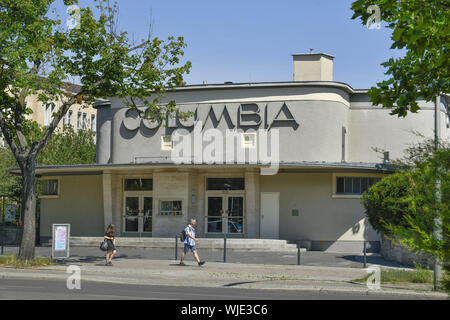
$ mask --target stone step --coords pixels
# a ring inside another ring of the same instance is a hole
[[[297,244],[289,244],[286,240],[270,239],[257,239],[227,238],[227,249],[232,250],[240,250],[244,251],[248,250],[257,251],[297,251]],[[117,237],[116,239],[118,247],[141,248],[148,248],[171,249],[175,248],[175,238],[152,238],[154,237],[144,238]],[[70,247],[98,247],[103,240],[103,237],[70,237]],[[224,242],[223,238],[199,238],[198,248],[222,250],[223,248]],[[42,244],[42,246],[51,246],[51,241]],[[184,245],[178,239],[178,247],[180,248]],[[303,247],[301,251],[306,251]]]

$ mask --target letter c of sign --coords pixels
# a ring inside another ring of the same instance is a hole
[[[128,109],[125,113],[125,117],[123,121],[123,124],[125,128],[131,131],[133,131],[139,128],[141,120],[136,110],[132,109]]]
[[[155,119],[153,121],[152,118],[142,119],[142,125],[148,129],[153,130],[153,129],[157,129],[161,124],[161,121],[159,115],[154,116],[156,115],[151,111],[150,110],[146,112],[146,114],[147,116],[149,112]]]

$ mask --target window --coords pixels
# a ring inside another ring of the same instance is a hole
[[[254,132],[250,132],[252,133],[244,133],[241,135],[242,143],[242,148],[246,149],[251,148],[256,148],[256,133]]]
[[[45,179],[47,180],[42,180],[42,191],[41,195],[44,196],[58,196],[58,179]]]
[[[86,130],[88,126],[87,121],[87,113],[83,113],[82,116],[82,129]]]
[[[73,112],[72,110],[68,110],[66,114],[63,119],[63,126],[67,125],[71,125],[72,127],[73,123]]]
[[[336,177],[336,194],[349,194],[360,195],[368,190],[371,186],[381,180],[381,178],[369,177]]]
[[[209,190],[244,190],[245,183],[244,178],[207,178],[206,189]]]
[[[160,216],[182,216],[182,201],[161,201],[160,204]]]
[[[96,129],[96,118],[94,114],[92,114],[91,117],[91,124],[90,122],[91,127],[91,131],[94,131],[95,133]]]
[[[68,124],[72,126],[73,126],[73,112],[74,111],[70,110],[68,112]]]
[[[161,139],[161,150],[171,150],[173,149],[173,145],[172,136],[162,136]]]
[[[153,181],[152,179],[125,179],[124,184],[124,190],[127,191],[152,191]]]
[[[51,103],[45,106],[44,117],[44,126],[50,125],[51,120],[52,122],[53,117],[53,113],[54,113],[56,108],[55,104]]]
[[[82,112],[78,112],[77,115],[77,129],[81,129],[82,127]]]

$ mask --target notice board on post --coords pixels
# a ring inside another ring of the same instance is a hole
[[[69,257],[70,239],[70,224],[53,224],[52,227],[53,231],[52,232],[53,237],[52,238],[52,259],[66,259]]]

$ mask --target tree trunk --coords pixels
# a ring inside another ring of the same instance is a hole
[[[36,203],[37,197],[35,175],[35,157],[31,156],[26,159],[26,161],[22,169],[22,180],[23,186],[21,212],[21,216],[24,217],[24,221],[22,238],[19,257],[23,261],[34,259],[35,252],[36,224]]]

